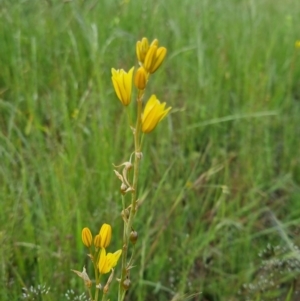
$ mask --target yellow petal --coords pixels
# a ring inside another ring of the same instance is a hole
[[[100,274],[105,274],[110,272],[113,267],[115,267],[121,255],[122,251],[123,250],[119,250],[114,253],[107,253],[106,255],[106,251],[103,247],[101,250],[100,257],[98,265],[98,267]]]
[[[157,49],[156,56],[154,63],[153,63],[151,68],[150,73],[153,73],[159,68],[163,61],[166,55],[167,51],[168,50],[164,47],[160,47]]]
[[[160,118],[159,121],[160,122],[168,113],[172,108],[173,107],[171,107],[167,108],[167,109],[163,111],[163,113]]]
[[[158,113],[159,115],[158,107],[156,106],[152,108],[152,109],[148,114],[145,120],[145,121],[142,126],[142,130],[144,133],[148,133],[152,131],[156,126],[158,122]]]
[[[139,62],[142,62],[142,58],[141,45],[141,41],[138,41],[136,44],[136,54]]]
[[[119,72],[120,71],[113,68],[111,68],[111,70],[112,76],[116,76]]]
[[[117,79],[114,77],[112,77],[112,80],[114,88],[115,91],[119,100],[121,101],[122,98],[120,90]]]
[[[149,99],[148,102],[147,102],[145,107],[143,116],[149,115],[147,114],[150,112],[157,102],[157,100],[156,95],[152,95]]]
[[[170,111],[171,107],[165,109],[166,102],[161,104],[154,94],[152,95],[148,101],[144,110],[142,117],[142,130],[144,133],[148,133],[154,130],[154,129],[157,125],[167,114]]]
[[[101,274],[105,274],[106,266],[106,251],[103,247],[101,250],[98,266],[99,271]]]
[[[111,242],[112,230],[111,226],[108,224],[103,224],[100,229],[99,234],[101,237],[101,248],[106,248],[110,243]]]
[[[114,253],[113,253],[111,265],[112,265],[112,268],[115,267],[122,253],[122,250],[121,249],[119,250]]]
[[[149,72],[150,72],[152,66],[155,60],[156,56],[157,46],[155,45],[151,45],[149,49],[145,58],[144,64],[144,68]]]
[[[154,39],[151,43],[150,47],[154,45],[158,47],[158,42],[159,44],[158,39]]]
[[[131,99],[132,83],[132,81],[134,68],[133,66],[129,71],[128,74],[124,75],[124,87],[126,91],[127,97],[126,105],[128,105],[130,103]]]

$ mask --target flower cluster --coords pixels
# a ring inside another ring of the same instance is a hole
[[[145,89],[149,79],[150,75],[154,73],[161,65],[165,58],[167,51],[166,47],[159,47],[159,43],[157,39],[154,39],[150,45],[147,38],[144,37],[142,40],[137,42],[136,47],[136,54],[140,66],[135,73],[134,80],[134,84],[138,90],[139,95],[143,95]],[[141,124],[142,132],[145,133],[149,133],[154,130],[157,125],[168,113],[171,109],[171,107],[165,109],[166,103],[160,103],[156,96],[152,95],[149,99],[142,114]],[[131,102],[132,86],[132,82],[134,67],[132,67],[127,73],[123,69],[117,70],[112,67],[112,80],[115,92],[118,98],[124,106],[128,106]]]
[[[94,242],[93,239],[92,234],[89,228],[85,227],[82,231],[82,239],[83,243],[87,248],[91,249],[93,243],[94,245],[94,255],[98,255],[100,249],[101,249],[100,256],[95,256],[93,256],[93,261],[98,257],[99,257],[99,260],[96,260],[97,267],[100,273],[100,274],[104,274],[108,273],[115,267],[122,252],[123,251],[119,250],[114,253],[110,253],[106,254],[106,249],[109,245],[111,241],[112,231],[112,227],[108,224],[103,224],[98,234],[94,238]]]
[[[97,289],[101,288],[100,281],[100,276],[108,273],[112,271],[113,276],[113,269],[116,265],[122,253],[121,249],[113,253],[107,253],[106,248],[110,245],[112,233],[112,227],[108,224],[103,224],[100,229],[98,234],[93,239],[93,235],[88,227],[83,228],[82,233],[82,241],[84,245],[88,248],[90,253],[89,256],[94,266],[96,282],[96,287]],[[86,286],[90,291],[92,283],[84,267],[82,272],[71,270],[83,279]],[[112,280],[110,276],[105,286],[106,288],[106,293],[108,292],[109,285]]]

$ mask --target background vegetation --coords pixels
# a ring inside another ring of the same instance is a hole
[[[113,225],[113,249],[120,247],[121,231],[119,184],[112,170],[112,163],[117,164],[127,160],[133,148],[130,130],[126,126],[126,115],[113,90],[110,71],[111,67],[128,69],[136,63],[135,42],[144,36],[158,39],[168,50],[167,60],[151,80],[150,91],[173,107],[172,114],[146,139],[140,184],[140,194],[144,202],[138,213],[136,228],[139,234],[137,264],[131,275],[132,286],[127,300],[208,300],[298,300],[300,227],[300,125],[300,50],[294,44],[300,37],[300,2],[296,0],[187,0],[179,1],[147,0],[141,1],[81,0],[0,0],[0,199],[0,300],[83,300],[84,283],[69,269],[81,270],[88,262],[81,238],[81,228],[88,225],[95,233],[104,221]]]

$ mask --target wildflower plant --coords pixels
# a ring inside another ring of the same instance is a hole
[[[151,95],[147,102],[144,101],[144,95],[150,78],[161,65],[165,58],[167,51],[165,47],[160,47],[157,39],[154,39],[150,45],[146,37],[136,43],[136,53],[139,66],[136,71],[132,68],[127,72],[122,69],[111,69],[112,77],[112,83],[117,97],[123,106],[127,108],[132,103],[132,82],[136,89],[136,119],[134,125],[128,124],[133,133],[134,149],[132,153],[129,157],[129,160],[115,167],[114,172],[120,182],[120,196],[122,200],[123,237],[120,243],[120,249],[112,253],[106,251],[111,242],[112,232],[112,227],[108,224],[103,224],[100,229],[99,233],[93,237],[89,228],[85,227],[82,231],[82,241],[89,251],[89,257],[93,265],[95,281],[91,280],[85,267],[82,272],[73,270],[78,276],[82,278],[89,293],[90,300],[98,301],[100,293],[102,296],[102,300],[107,300],[107,296],[109,291],[111,282],[114,280],[114,270],[120,258],[121,270],[121,275],[116,279],[119,283],[118,290],[118,301],[124,300],[126,292],[131,287],[130,272],[133,267],[136,249],[135,247],[138,239],[138,234],[134,227],[134,220],[136,216],[137,209],[140,204],[138,197],[138,182],[140,161],[143,159],[142,144],[144,134],[148,134],[152,132],[158,124],[170,111],[172,107],[166,107],[166,103],[161,103],[158,99],[156,95]],[[108,277],[105,276],[110,273]]]

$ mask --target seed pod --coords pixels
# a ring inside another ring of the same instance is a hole
[[[136,243],[138,238],[138,234],[137,231],[132,230],[130,234],[130,240],[132,244],[135,244]]]
[[[126,278],[122,283],[123,288],[126,290],[128,290],[130,288],[131,284],[131,282],[129,278]]]

